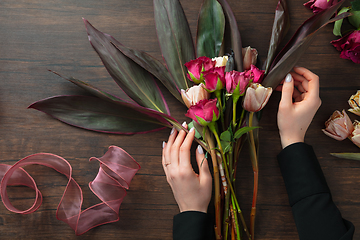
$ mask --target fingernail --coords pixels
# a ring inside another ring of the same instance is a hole
[[[165,142],[164,140],[162,143],[162,148],[164,148],[166,143]]]
[[[175,129],[174,127],[173,127],[170,134],[171,135],[174,133]]]
[[[197,150],[199,154],[203,154],[204,152],[202,147],[200,146],[202,145],[198,145]]]
[[[286,76],[285,81],[286,82],[288,83],[292,81],[292,77],[290,73],[289,72]]]
[[[182,124],[183,128],[184,127],[186,126],[186,122],[185,120]]]
[[[194,127],[192,127],[189,132],[193,132],[195,130]]]

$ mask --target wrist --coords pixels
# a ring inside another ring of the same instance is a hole
[[[298,137],[292,136],[286,137],[280,136],[281,140],[281,144],[283,149],[288,146],[292,144],[300,142],[304,142],[304,138],[302,137]]]

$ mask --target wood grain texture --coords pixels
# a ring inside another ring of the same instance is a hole
[[[161,143],[168,138],[169,130],[144,135],[130,136],[109,135],[82,130],[59,122],[38,111],[27,109],[28,105],[38,100],[55,95],[82,94],[81,90],[46,70],[50,69],[67,76],[72,76],[117,94],[122,94],[108,74],[88,41],[82,18],[86,18],[98,29],[112,35],[126,46],[143,50],[160,60],[161,54],[155,31],[152,0],[105,0],[101,1],[93,0],[82,1],[70,0],[1,0],[0,8],[0,163],[13,164],[20,159],[33,153],[46,152],[60,155],[71,163],[76,181],[83,187],[85,208],[98,202],[86,185],[97,175],[98,163],[87,161],[91,156],[101,157],[110,145],[121,146],[138,161],[142,168],[134,178],[120,210],[120,221],[96,228],[77,238],[69,226],[56,219],[55,212],[68,179],[50,169],[38,166],[30,166],[26,168],[32,174],[44,196],[44,203],[37,212],[29,215],[12,214],[0,204],[0,239],[172,239],[172,217],[179,212],[164,175],[161,164]],[[334,110],[348,109],[347,100],[359,87],[359,65],[339,58],[339,52],[328,43],[334,39],[331,26],[327,26],[320,33],[301,59],[298,65],[306,67],[320,76],[322,104],[306,136],[306,142],[313,145],[325,174],[334,199],[345,218],[353,222],[357,228],[360,224],[360,162],[339,159],[329,156],[329,152],[354,152],[360,150],[349,141],[338,142],[324,135],[321,131],[325,122]],[[276,122],[276,113],[280,94],[275,92],[264,111],[260,131],[261,147],[259,164],[260,170],[256,239],[298,239],[287,196],[276,158],[281,149]],[[236,16],[242,37],[243,46],[250,45],[258,49],[260,60],[265,60],[277,0],[228,0]],[[237,190],[245,216],[249,215],[252,190],[252,171],[245,152],[237,178]],[[292,26],[290,31],[291,35],[312,13],[303,7],[304,0],[288,0]],[[15,206],[24,208],[32,203],[33,191],[14,186],[8,190]],[[202,0],[181,0],[194,37],[197,19]],[[173,116],[180,121],[187,120],[184,116],[185,109],[170,94],[165,94]],[[354,239],[360,239],[360,233],[356,232]],[[352,120],[357,119],[351,113]]]

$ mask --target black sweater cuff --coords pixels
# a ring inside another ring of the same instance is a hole
[[[213,239],[214,234],[213,225],[210,216],[206,213],[195,211],[187,211],[178,214],[174,216],[173,223],[173,240],[206,240]]]

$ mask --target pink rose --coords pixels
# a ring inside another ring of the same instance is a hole
[[[207,57],[203,56],[189,62],[185,63],[186,68],[187,66],[188,72],[187,77],[192,81],[197,84],[198,84],[204,81],[203,76],[203,72],[215,67],[216,61],[214,61],[211,59]]]
[[[304,4],[304,6],[312,10],[314,14],[315,14],[329,8],[339,2],[337,1],[339,0],[310,0],[310,1]]]
[[[251,65],[250,70],[246,70],[245,73],[245,77],[253,80],[254,83],[261,83],[263,79],[264,73],[266,71],[259,69],[253,65]]]
[[[207,100],[209,99],[200,100],[197,104],[190,107],[185,115],[186,116],[191,118],[197,122],[199,124],[203,126],[207,126],[208,124],[217,120],[218,120],[219,116],[219,111],[216,105],[217,101],[217,99],[213,99]]]
[[[325,123],[325,125],[326,129],[321,130],[328,136],[340,141],[345,139],[350,136],[354,129],[353,125],[350,118],[349,118],[344,109],[341,114],[341,112],[336,110],[332,115]]]
[[[205,87],[203,83],[198,84],[200,85],[195,85],[191,87],[186,90],[181,89],[181,95],[183,100],[185,104],[188,108],[193,105],[194,105],[201,100],[206,99],[207,99],[210,97],[210,93],[205,90]]]
[[[226,84],[225,79],[225,66],[221,66],[223,67],[217,67],[210,69],[207,71],[203,72],[204,77],[205,81],[205,85],[206,89],[210,92],[215,92],[213,91],[221,90],[225,85]]]
[[[261,85],[261,84],[257,83],[253,83],[247,88],[243,103],[243,108],[248,111],[251,112],[256,112],[261,110],[267,103],[272,93],[272,88],[270,87],[266,88]]]
[[[228,93],[236,95],[242,95],[244,93],[247,86],[249,82],[249,78],[245,78],[244,73],[245,72],[241,72],[241,73],[234,70],[235,71],[228,72],[227,71],[225,75],[226,85],[226,89]]]
[[[332,45],[339,51],[341,51],[340,56],[340,57],[345,59],[349,59],[356,63],[360,64],[360,30],[356,30],[337,40],[331,41]]]

